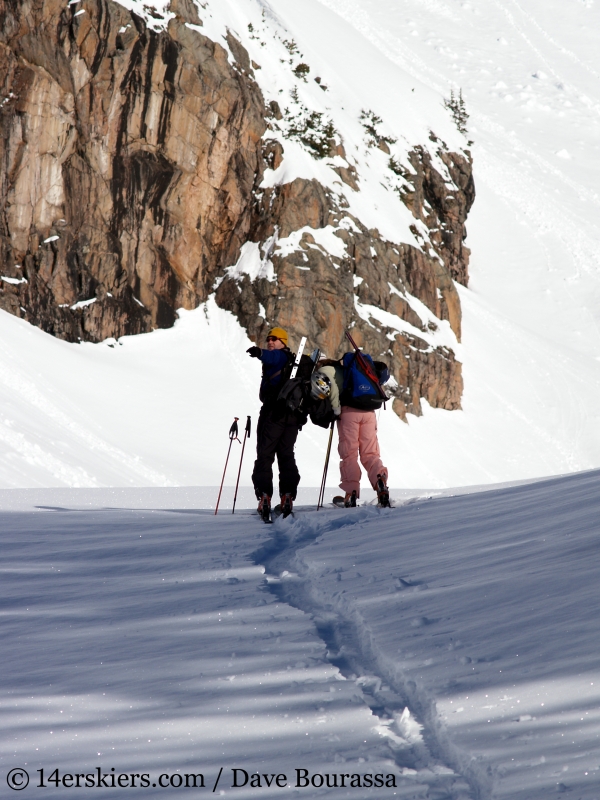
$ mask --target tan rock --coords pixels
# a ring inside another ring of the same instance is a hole
[[[202,22],[198,14],[198,9],[192,0],[171,0],[169,7],[169,10],[182,18],[184,22],[201,26]]]
[[[263,99],[257,87],[229,64],[225,50],[184,23],[198,24],[193,3],[177,0],[167,32],[158,34],[144,28],[122,5],[104,0],[89,0],[85,14],[73,18],[71,10],[52,0],[26,0],[18,5],[0,0],[0,85],[4,94],[14,93],[18,99],[2,106],[0,152],[3,168],[2,201],[6,211],[6,230],[1,230],[7,262],[27,261],[33,280],[18,293],[29,320],[62,337],[99,339],[173,324],[176,306],[194,307],[205,298],[220,271],[235,260],[251,226],[252,189],[263,169],[261,138],[265,128]],[[64,300],[88,299],[102,283],[125,312],[106,310],[108,322],[98,323],[105,298],[79,312],[61,308]],[[43,244],[55,222],[65,217],[59,246]],[[143,295],[144,310],[134,302]]]
[[[347,212],[319,182],[300,179],[274,189],[258,191],[265,168],[278,169],[285,155],[285,143],[262,138],[269,123],[283,118],[276,101],[265,107],[247,52],[231,32],[226,40],[236,63],[230,64],[225,49],[188,25],[202,25],[192,0],[171,0],[172,17],[165,32],[155,33],[117,2],[86,0],[86,14],[75,17],[63,0],[0,0],[0,206],[0,274],[12,279],[0,282],[0,306],[63,339],[96,341],[173,325],[177,307],[193,308],[208,298],[217,281],[216,302],[233,313],[256,341],[276,322],[289,330],[294,344],[303,335],[332,358],[348,350],[343,331],[348,328],[371,355],[387,362],[397,382],[392,408],[402,417],[421,413],[421,398],[442,409],[460,408],[462,370],[450,347],[434,347],[425,340],[446,319],[460,340],[461,306],[453,281],[467,284],[469,251],[463,246],[465,219],[474,198],[471,159],[448,151],[438,139],[434,143],[451,179],[447,180],[434,167],[430,153],[422,146],[413,149],[404,202],[427,228],[420,247],[392,244],[354,218],[352,230],[337,230],[345,255],[333,257],[319,244],[318,228],[337,227]],[[247,241],[271,245],[275,280],[224,277]],[[307,226],[296,253],[277,255],[277,241]],[[360,192],[360,176],[351,165],[337,168],[341,181]],[[391,328],[363,310],[372,306],[390,314]],[[330,152],[345,159],[344,143],[331,139]],[[434,317],[421,318],[411,297],[421,301]]]

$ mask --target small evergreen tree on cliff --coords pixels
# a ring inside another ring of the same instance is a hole
[[[466,109],[466,105],[462,93],[462,89],[459,90],[458,97],[451,88],[450,98],[444,100],[444,107],[450,111],[459,132],[466,136],[468,132],[467,125],[469,119],[469,115]]]

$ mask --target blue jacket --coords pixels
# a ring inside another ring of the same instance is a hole
[[[261,402],[270,404],[276,402],[278,395],[283,383],[284,369],[291,361],[291,354],[288,348],[276,350],[262,350],[261,359],[263,365],[262,378],[259,395]]]

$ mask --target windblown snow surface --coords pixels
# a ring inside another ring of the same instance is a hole
[[[577,471],[600,466],[599,390],[600,386],[599,184],[600,102],[597,32],[600,28],[600,3],[589,0],[481,0],[477,3],[435,0],[208,0],[198,5],[204,32],[224,45],[227,26],[236,33],[260,68],[254,72],[267,100],[275,99],[298,116],[315,110],[332,120],[360,174],[360,193],[340,183],[329,159],[316,160],[282,129],[266,133],[284,140],[285,158],[281,168],[264,176],[267,185],[313,175],[347,198],[351,212],[395,241],[414,241],[408,228],[411,218],[393,191],[385,153],[367,146],[360,116],[365,109],[381,118],[380,134],[397,140],[391,152],[401,163],[412,146],[428,142],[431,129],[453,148],[472,150],[477,197],[467,225],[472,252],[470,289],[459,288],[463,310],[463,342],[455,348],[463,363],[465,387],[462,412],[426,409],[403,425],[390,410],[379,416],[383,453],[395,487],[439,487],[497,482]],[[249,343],[235,320],[210,300],[206,307],[183,314],[174,329],[97,345],[61,343],[0,312],[0,443],[0,486],[9,487],[60,486],[202,485],[218,483],[232,417],[256,416],[259,365],[244,354]],[[297,446],[304,485],[319,483],[327,432],[304,429]],[[170,17],[166,0],[118,0],[160,29]],[[458,133],[442,101],[461,88],[470,116],[467,138]],[[305,80],[292,72],[301,62],[311,68]],[[70,4],[72,14],[85,11],[85,0]],[[249,484],[250,458],[241,483]]]
[[[2,548],[2,686],[0,742],[1,775],[22,784],[26,770],[31,781],[20,797],[100,797],[96,784],[103,779],[102,797],[160,796],[170,784],[193,797],[214,793],[230,798],[293,797],[546,800],[562,793],[579,800],[600,799],[600,623],[598,541],[599,471],[467,493],[396,494],[394,509],[298,509],[296,516],[265,527],[249,510],[233,514],[201,510],[209,499],[201,489],[40,489],[0,491],[0,524]],[[368,775],[382,775],[388,786],[365,789]],[[268,789],[265,777],[285,776]],[[121,788],[110,788],[113,774],[121,777]]]

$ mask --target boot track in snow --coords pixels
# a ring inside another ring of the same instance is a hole
[[[308,566],[302,559],[301,550],[329,531],[362,524],[392,510],[371,506],[364,506],[352,511],[295,509],[296,517],[276,520],[269,540],[250,556],[256,564],[264,566],[269,589],[277,598],[311,616],[319,636],[326,645],[328,661],[348,680],[354,681],[364,702],[368,706],[398,768],[405,774],[413,772],[420,783],[428,785],[427,800],[488,800],[492,797],[493,779],[491,771],[485,764],[454,746],[437,714],[435,701],[402,673],[401,665],[387,658],[380,652],[358,610],[342,590],[326,598],[311,581]]]

